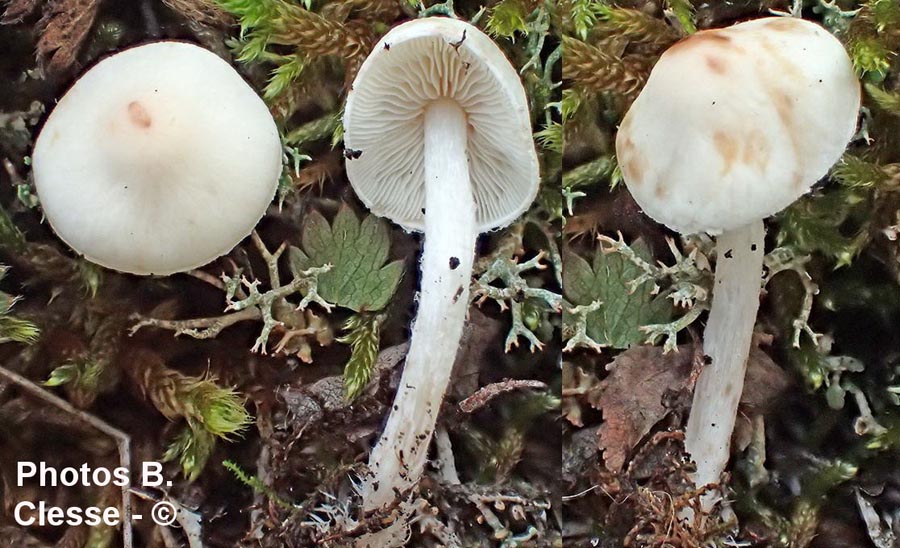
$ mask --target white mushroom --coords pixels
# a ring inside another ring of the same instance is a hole
[[[273,198],[281,170],[281,146],[277,128],[265,104],[229,64],[205,49],[183,42],[157,42],[126,50],[106,58],[84,74],[59,101],[42,129],[33,151],[33,169],[36,187],[46,217],[59,237],[90,261],[112,269],[137,274],[170,274],[201,266],[226,253],[251,232]]]
[[[718,482],[728,460],[731,435],[742,390],[751,337],[758,309],[765,233],[762,219],[783,209],[805,193],[838,160],[855,131],[860,100],[859,85],[846,52],[837,39],[815,23],[793,18],[762,18],[723,29],[700,32],[672,46],[653,68],[649,80],[622,122],[615,145],[627,187],[648,216],[683,234],[705,232],[718,236],[716,275],[712,305],[704,337],[704,350],[711,360],[698,379],[686,432],[685,447],[698,466],[694,479],[699,486]],[[714,494],[703,501],[707,511],[718,498]]]
[[[426,18],[399,25],[382,38],[360,69],[347,100],[344,118],[347,174],[359,198],[376,214],[385,216],[409,230],[424,231],[425,239],[421,268],[419,306],[400,386],[386,427],[370,458],[371,477],[365,483],[364,506],[368,511],[388,504],[417,483],[423,470],[429,444],[457,350],[469,302],[469,287],[478,233],[507,225],[528,208],[538,189],[539,173],[526,96],[516,72],[493,41],[469,23],[445,18]]]

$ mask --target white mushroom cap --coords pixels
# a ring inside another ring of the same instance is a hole
[[[424,184],[424,109],[431,102],[444,96],[455,100],[468,116],[469,134],[467,149],[479,232],[506,226],[528,208],[538,191],[539,169],[533,140],[527,100],[517,73],[494,42],[475,27],[459,20],[444,18],[426,18],[408,22],[396,27],[383,37],[361,67],[347,101],[344,114],[346,167],[349,179],[362,202],[376,214],[387,217],[409,230],[423,230],[425,197]]]
[[[860,103],[860,87],[848,56],[839,41],[817,24],[798,19],[777,17],[754,20],[723,29],[700,32],[675,44],[661,56],[644,88],[621,123],[616,142],[617,155],[630,193],[650,217],[681,233],[709,232],[714,235],[775,214],[801,196],[838,160],[855,131]]]
[[[111,269],[138,274],[170,274],[201,266],[226,253],[252,231],[274,196],[281,170],[281,143],[275,123],[265,104],[229,64],[204,48],[181,42],[157,42],[129,49],[105,59],[84,74],[61,99],[46,122],[33,150],[33,169],[36,187],[45,215],[60,239],[91,261]]]

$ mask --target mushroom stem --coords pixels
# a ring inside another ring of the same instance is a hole
[[[469,288],[477,234],[474,198],[469,176],[467,150],[468,126],[465,114],[454,100],[440,99],[426,107],[424,118],[424,154],[425,188],[424,247],[421,265],[421,283],[417,316],[412,332],[410,347],[394,404],[383,434],[370,456],[369,467],[372,474],[363,485],[363,505],[365,510],[375,510],[393,502],[398,491],[405,492],[415,485],[421,476],[443,396],[449,381],[464,323],[469,300]]]
[[[685,448],[697,465],[694,481],[697,486],[718,483],[729,459],[730,442],[742,391],[753,331],[759,305],[760,281],[762,273],[765,230],[762,220],[725,232],[717,240],[717,260],[712,305],[704,335],[704,352],[712,360],[701,372],[694,390],[692,406],[686,429]],[[721,493],[711,493],[702,499],[703,510],[708,512],[721,497]]]

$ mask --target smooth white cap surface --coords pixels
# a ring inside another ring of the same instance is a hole
[[[855,131],[860,103],[860,87],[847,54],[839,41],[815,23],[793,18],[777,17],[754,20],[723,29],[700,32],[675,44],[660,57],[644,88],[621,123],[616,142],[617,155],[630,193],[650,217],[681,233],[707,232],[714,235],[775,214],[801,196],[839,159]]]
[[[45,215],[59,237],[90,261],[112,269],[137,274],[170,274],[201,266],[226,253],[248,235],[265,212],[274,195],[282,168],[280,136],[266,105],[231,66],[211,52],[189,43],[157,42],[123,51],[103,60],[84,74],[60,100],[43,127],[33,152],[33,170],[36,187]]]
[[[444,18],[426,18],[408,22],[396,27],[383,37],[363,64],[349,93],[344,115],[346,167],[349,179],[360,199],[375,214],[387,217],[408,230],[422,230],[424,222],[424,109],[430,102],[443,97],[454,99],[467,114],[469,130],[468,144],[469,170],[477,210],[475,218],[480,231],[506,226],[524,212],[535,198],[539,184],[539,167],[533,140],[527,99],[518,74],[494,42],[474,26],[459,20]]]

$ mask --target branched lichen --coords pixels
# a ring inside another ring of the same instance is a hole
[[[544,270],[547,266],[542,262],[548,253],[541,251],[534,257],[520,264],[516,251],[521,244],[521,235],[518,231],[512,231],[509,240],[518,240],[518,244],[503,245],[493,254],[479,260],[475,268],[476,278],[471,289],[473,300],[480,305],[489,299],[496,301],[502,310],[510,309],[512,317],[512,327],[506,339],[506,347],[507,351],[518,345],[519,335],[529,341],[532,352],[543,348],[543,344],[531,330],[524,324],[522,300],[530,298],[538,299],[554,311],[561,311],[561,296],[547,289],[531,286],[523,274],[531,270]],[[503,287],[493,285],[499,282]]]
[[[224,273],[221,277],[225,291],[226,314],[221,316],[188,320],[169,320],[135,317],[139,320],[131,329],[132,334],[145,327],[153,327],[175,331],[175,336],[184,335],[199,339],[215,338],[225,328],[241,321],[260,320],[264,324],[252,348],[254,352],[266,353],[270,335],[276,329],[282,329],[284,333],[281,340],[276,346],[276,352],[282,351],[293,337],[317,334],[318,330],[311,330],[305,318],[294,315],[291,322],[287,322],[287,316],[294,312],[305,311],[311,303],[315,303],[330,311],[332,305],[318,295],[318,277],[331,269],[331,264],[299,271],[289,283],[282,285],[277,262],[287,247],[284,243],[272,254],[255,232],[252,237],[268,268],[270,290],[259,291],[260,280],[250,280],[238,273],[232,277]],[[287,298],[299,294],[304,294],[298,305],[291,304]]]
[[[767,286],[774,276],[782,272],[789,271],[796,273],[803,287],[804,295],[799,313],[792,323],[793,334],[791,338],[793,347],[800,348],[801,344],[801,336],[804,332],[815,344],[818,340],[820,335],[813,330],[809,324],[809,318],[812,311],[814,297],[820,290],[808,272],[806,266],[811,259],[810,255],[799,254],[792,247],[778,247],[765,256],[764,260],[765,274],[763,281],[763,286]]]
[[[596,300],[587,305],[579,305],[568,309],[567,320],[564,325],[564,330],[563,337],[568,340],[563,350],[563,352],[570,352],[578,348],[587,348],[599,353],[606,345],[600,343],[591,338],[587,333],[587,316],[592,313],[600,309],[603,303],[599,300]]]
[[[674,258],[674,262],[670,267],[661,262],[655,265],[641,258],[631,247],[626,244],[620,232],[617,240],[604,235],[597,236],[601,246],[605,252],[620,253],[643,272],[640,276],[627,282],[632,291],[637,287],[648,282],[653,282],[655,286],[654,295],[658,292],[662,285],[666,286],[663,294],[668,296],[676,306],[690,309],[697,305],[707,303],[712,285],[712,274],[708,259],[711,249],[709,240],[702,237],[683,238],[685,248],[690,250],[686,256],[682,253],[671,238],[667,239],[668,246]]]

